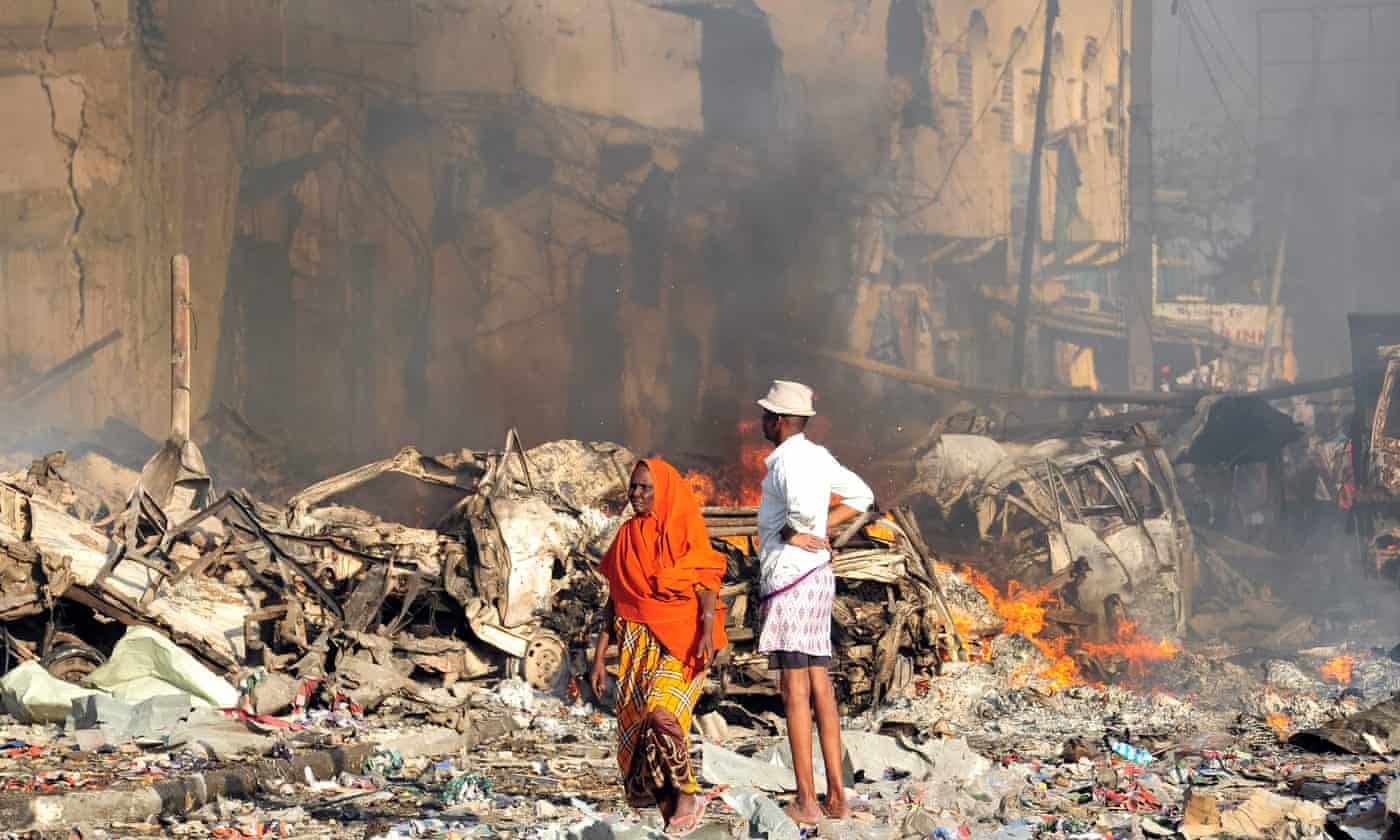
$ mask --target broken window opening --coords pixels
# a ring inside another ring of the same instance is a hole
[[[1013,74],[1008,70],[1003,75],[1001,90],[1000,139],[1007,144],[1015,143],[1015,116],[1014,93],[1014,81]]]
[[[1400,365],[1392,364],[1388,381],[1388,393],[1385,402],[1385,415],[1382,430],[1382,435],[1387,438],[1400,438]]]
[[[969,19],[967,41],[967,51],[968,59],[966,107],[965,111],[970,117],[963,137],[969,137],[985,113],[986,103],[1000,95],[994,90],[990,72],[990,53],[988,47],[989,30],[985,17],[980,10],[973,10]]]
[[[1083,501],[1082,509],[1085,516],[1101,517],[1106,516],[1125,516],[1124,511],[1111,480],[1101,465],[1095,463],[1086,465],[1074,473],[1071,480],[1077,489]]]
[[[1165,514],[1165,505],[1158,489],[1147,473],[1143,464],[1135,462],[1119,468],[1119,474],[1129,497],[1136,507],[1141,518],[1148,519],[1160,517]]]
[[[972,67],[971,56],[962,53],[957,60],[959,136],[962,140],[971,137],[973,118],[973,98]]]
[[[780,67],[780,53],[774,41],[766,17],[723,11],[708,11],[698,15],[702,20],[700,72],[702,117],[706,133],[711,139],[761,147],[773,128],[773,104]]]
[[[928,34],[932,28],[927,18],[929,13],[923,0],[894,0],[887,19],[887,52],[886,56],[887,74],[892,78],[902,78],[910,83],[912,94],[902,113],[903,128],[922,126],[936,129],[936,119],[933,104],[930,64],[927,52]]]

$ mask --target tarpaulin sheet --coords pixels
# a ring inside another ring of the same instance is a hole
[[[11,670],[0,679],[0,691],[5,711],[24,723],[58,723],[64,721],[71,711],[73,700],[101,693],[60,680],[52,676],[36,661],[28,661]]]
[[[232,685],[212,672],[192,656],[153,629],[145,627],[130,627],[115,647],[108,661],[89,675],[88,681],[92,686],[109,691],[115,698],[136,704],[152,697],[185,692],[217,708],[228,708],[236,705],[239,695]]]

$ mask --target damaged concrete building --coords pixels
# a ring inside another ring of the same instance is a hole
[[[37,716],[13,677],[0,690],[23,747],[0,755],[0,784],[38,793],[51,777],[12,763],[159,750],[170,774],[232,772],[229,752],[123,730],[123,744],[105,742],[93,677],[134,633],[188,658],[219,687],[205,698],[286,773],[234,796],[318,796],[327,837],[352,824],[472,811],[473,837],[501,810],[521,833],[619,803],[609,696],[584,684],[606,586],[597,565],[628,510],[628,472],[640,453],[662,452],[698,491],[714,548],[724,554],[727,646],[697,693],[704,780],[738,834],[763,804],[738,788],[786,793],[781,691],[758,646],[757,497],[767,453],[751,399],[777,375],[816,384],[821,414],[808,430],[875,486],[879,506],[834,535],[833,681],[852,749],[851,786],[905,836],[1092,836],[1166,836],[1192,823],[1242,825],[1268,806],[1302,838],[1318,837],[1322,810],[1268,798],[1324,798],[1335,815],[1388,820],[1378,792],[1396,776],[1393,704],[1354,716],[1400,680],[1384,611],[1285,601],[1272,586],[1286,576],[1340,579],[1358,545],[1369,574],[1400,575],[1400,336],[1393,315],[1357,321],[1356,376],[1236,393],[1288,373],[1292,325],[1281,305],[1154,300],[1145,317],[1163,367],[1129,388],[1124,293],[1132,2],[1043,3],[1039,0],[7,0],[0,14],[0,506],[0,671],[89,694],[89,716],[54,701]],[[1300,443],[1319,444],[1294,397],[1354,385],[1355,428],[1329,446],[1334,495],[1299,513]],[[163,790],[142,826],[213,800],[219,838],[271,836],[274,819],[231,834],[219,793]],[[390,727],[409,740],[448,735],[454,756],[399,754],[374,738]],[[1322,741],[1360,755],[1343,770],[1295,760]],[[1006,388],[1016,321],[1029,331],[1024,381]],[[1031,260],[1021,252],[1034,190],[1042,235]],[[412,826],[365,836],[468,835],[466,828]],[[1200,791],[1229,773],[1227,821]],[[1037,110],[1044,113],[1041,183],[1030,184]],[[321,749],[340,752],[327,773],[294,763]],[[1034,283],[1022,312],[1013,275],[1024,264]],[[1320,521],[1307,552],[1288,543]]]
[[[0,166],[7,203],[0,286],[6,300],[0,385],[21,383],[119,328],[124,336],[92,361],[80,399],[52,395],[33,401],[36,416],[64,433],[90,432],[114,418],[154,438],[164,419],[147,395],[163,383],[164,262],[172,252],[190,254],[195,291],[194,417],[208,424],[229,415],[316,465],[306,477],[371,459],[412,439],[434,452],[517,425],[528,440],[583,436],[697,451],[731,440],[736,395],[752,390],[762,358],[813,366],[795,347],[806,339],[933,374],[999,378],[1006,319],[987,310],[983,290],[1006,292],[1007,238],[1016,226],[1036,90],[1036,4],[892,2],[823,4],[572,0],[531,8],[429,1],[275,4],[20,0],[0,12],[0,67],[12,152]],[[1049,154],[1083,176],[1046,184],[1045,228],[1065,243],[1119,241],[1126,111],[1120,80],[1123,19],[1113,2],[1058,21]],[[774,347],[754,341],[755,327],[780,314],[804,326]],[[853,370],[829,387],[862,394],[887,387]]]

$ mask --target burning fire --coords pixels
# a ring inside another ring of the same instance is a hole
[[[1139,632],[1134,622],[1126,621],[1119,625],[1114,642],[1103,644],[1087,642],[1082,645],[1086,652],[1094,656],[1120,656],[1126,658],[1129,664],[1129,672],[1136,676],[1145,676],[1151,663],[1170,659],[1181,652],[1180,648],[1168,640],[1155,640]]]
[[[881,523],[894,520],[892,514],[886,514],[882,518],[873,522],[865,528],[865,533],[871,537],[892,542],[896,540],[896,536],[895,532]],[[961,627],[958,632],[962,632]],[[839,498],[834,501],[839,501]]]
[[[741,421],[736,426],[736,434],[740,442],[740,456],[737,462],[720,467],[713,476],[696,471],[689,471],[683,476],[703,506],[757,506],[761,499],[761,483],[767,471],[765,461],[770,449],[759,433],[757,421]]]
[[[1047,590],[1025,591],[1017,581],[1009,582],[1006,594],[1001,593],[987,576],[969,567],[959,571],[983,594],[995,611],[1006,619],[1005,634],[1020,633],[1033,642],[1051,664],[1038,675],[1059,688],[1083,682],[1078,665],[1067,653],[1068,637],[1043,639],[1039,636],[1045,627],[1046,604],[1054,596]]]
[[[1006,619],[1005,633],[1020,633],[1033,642],[1051,664],[1038,674],[1057,689],[1085,682],[1079,664],[1069,652],[1071,637],[1067,635],[1041,637],[1046,625],[1047,604],[1055,598],[1049,590],[1026,590],[1016,581],[1009,581],[1005,595],[983,573],[965,567],[960,571],[987,599],[995,611]],[[1101,658],[1118,657],[1127,660],[1129,673],[1135,676],[1146,676],[1153,663],[1170,659],[1182,651],[1169,640],[1155,640],[1143,633],[1131,622],[1123,622],[1118,628],[1114,640],[1106,643],[1083,642],[1080,646],[1088,655]]]
[[[1341,685],[1350,685],[1352,677],[1352,669],[1356,658],[1352,655],[1340,655],[1330,659],[1319,668],[1325,679]]]
[[[1293,723],[1292,719],[1286,715],[1277,712],[1273,712],[1266,715],[1265,721],[1273,728],[1280,740],[1285,740],[1289,735],[1289,731]]]

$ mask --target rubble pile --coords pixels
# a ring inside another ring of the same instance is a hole
[[[508,660],[524,660],[542,688],[562,673],[563,641],[546,625],[569,626],[564,616],[594,609],[588,560],[600,556],[622,511],[622,483],[631,456],[614,446],[560,442],[524,454],[517,443],[501,453],[456,452],[431,459],[408,447],[390,458],[317,483],[276,507],[237,490],[222,493],[194,509],[151,505],[151,497],[127,505],[125,517],[111,515],[117,504],[85,505],[59,474],[63,455],[51,456],[0,482],[0,539],[8,577],[5,599],[10,654],[22,659],[52,657],[55,632],[54,604],[84,607],[97,619],[156,626],[217,672],[257,666],[304,680],[337,675],[348,695],[371,708],[389,694],[451,688],[457,680],[505,674]],[[407,476],[419,485],[414,524],[390,521],[345,500],[388,476]]]
[[[349,825],[368,837],[641,837],[661,824],[620,804],[610,697],[595,698],[580,679],[605,591],[595,567],[626,512],[625,484],[634,456],[617,445],[560,440],[526,450],[512,432],[502,450],[425,456],[414,448],[308,486],[279,503],[217,487],[199,463],[164,486],[90,452],[72,463],[60,452],[0,477],[0,616],[6,660],[0,695],[13,723],[0,726],[0,815],[7,826],[197,837],[340,836]],[[1246,550],[1219,533],[1200,540],[1188,523],[1166,452],[1138,427],[1023,443],[945,425],[921,448],[916,479],[901,505],[860,519],[835,539],[834,675],[846,727],[844,775],[858,813],[851,821],[820,826],[821,836],[896,837],[1380,836],[1389,824],[1386,796],[1400,748],[1400,718],[1389,695],[1400,685],[1400,662],[1349,639],[1383,634],[1374,617],[1347,627],[1314,623],[1291,646],[1281,631],[1299,618],[1225,560]],[[729,566],[723,591],[732,643],[713,665],[697,715],[696,760],[710,800],[707,835],[800,837],[775,803],[794,787],[777,686],[756,648],[756,510],[747,498],[713,497],[703,515]],[[1213,612],[1192,613],[1187,596],[1192,581],[1208,590]],[[1261,645],[1257,624],[1272,619],[1271,645]]]

